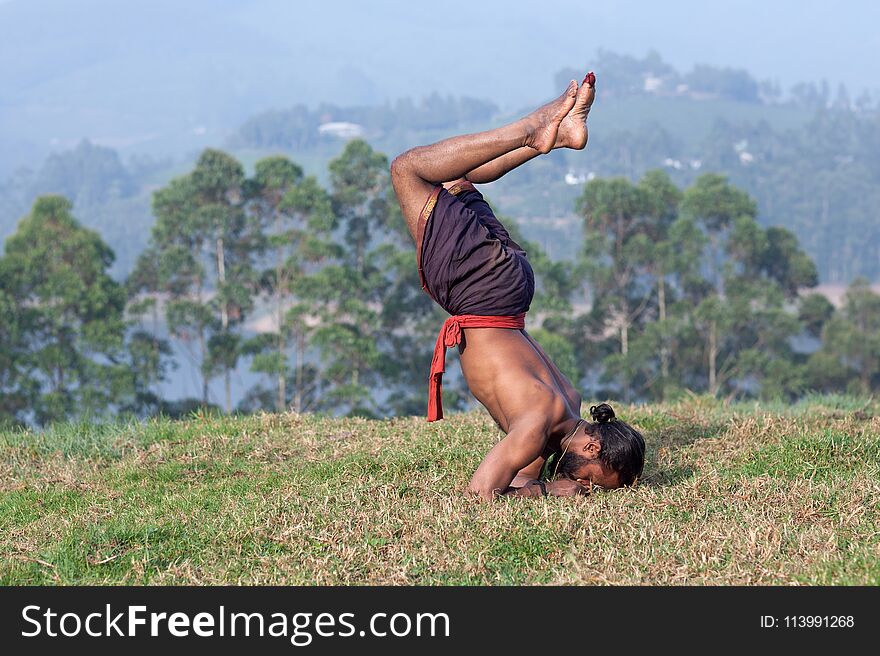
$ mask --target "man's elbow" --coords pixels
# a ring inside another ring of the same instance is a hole
[[[473,483],[466,488],[466,494],[475,497],[480,501],[492,501],[498,498],[501,494],[501,490],[494,488],[490,488],[487,486],[474,485]]]
[[[467,487],[467,493],[471,495],[479,497],[480,500],[487,501],[492,501],[503,495],[508,488],[503,482],[494,476],[488,476],[476,471]]]

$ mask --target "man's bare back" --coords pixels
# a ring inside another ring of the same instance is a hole
[[[508,439],[523,434],[521,451],[533,457],[509,482],[497,476],[497,463],[491,452],[472,477],[469,489],[479,494],[484,490],[503,490],[515,484],[537,479],[547,457],[558,448],[563,438],[570,433],[580,418],[581,397],[535,341],[524,331],[486,328],[482,329],[465,329],[465,337],[460,350],[462,371],[471,393],[484,406]],[[531,437],[538,431],[546,437],[543,443]]]
[[[523,416],[539,410],[549,417],[550,429],[554,432],[566,429],[571,418],[577,419],[580,415],[581,397],[570,382],[556,367],[534,339],[524,331],[487,328],[483,329],[465,329],[465,338],[460,348],[462,371],[470,391],[487,410],[502,430],[507,433],[515,422]]]

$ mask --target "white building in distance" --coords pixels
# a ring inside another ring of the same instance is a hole
[[[319,126],[318,131],[323,136],[330,136],[343,139],[357,138],[363,136],[364,130],[361,125],[349,122],[327,122]]]

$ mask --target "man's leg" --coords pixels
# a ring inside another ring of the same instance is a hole
[[[522,148],[534,150],[536,154],[549,152],[555,145],[560,125],[577,101],[577,84],[573,80],[562,96],[544,106],[528,116],[506,126],[480,133],[453,137],[431,145],[418,147],[405,152],[393,160],[391,167],[392,181],[404,218],[413,237],[417,237],[419,216],[427,199],[437,184],[464,177],[468,173],[497,158]]]
[[[586,122],[590,109],[595,97],[595,89],[588,81],[589,73],[578,91],[575,103],[571,110],[561,123],[552,149],[565,148],[580,150],[586,147],[588,136]],[[493,182],[499,179],[511,171],[541,154],[543,154],[533,148],[525,146],[507,153],[467,173],[464,179],[475,184],[483,184]]]

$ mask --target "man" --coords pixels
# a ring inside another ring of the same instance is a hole
[[[642,471],[645,444],[639,433],[617,419],[608,405],[591,408],[592,424],[580,419],[581,396],[524,328],[524,319],[534,292],[534,276],[523,249],[511,238],[473,184],[492,182],[529,160],[556,148],[584,149],[588,138],[586,120],[595,96],[595,76],[589,72],[580,87],[574,80],[560,97],[514,123],[481,133],[455,137],[401,153],[391,164],[392,181],[404,217],[416,243],[418,267],[424,290],[451,315],[437,340],[429,385],[428,421],[442,418],[441,384],[446,348],[459,344],[462,372],[471,391],[507,435],[489,451],[472,478],[468,489],[486,500],[501,495],[526,496],[583,494],[597,485],[607,489],[632,484]],[[561,478],[544,482],[548,474],[561,474]],[[560,456],[551,468],[547,462],[555,455]]]

